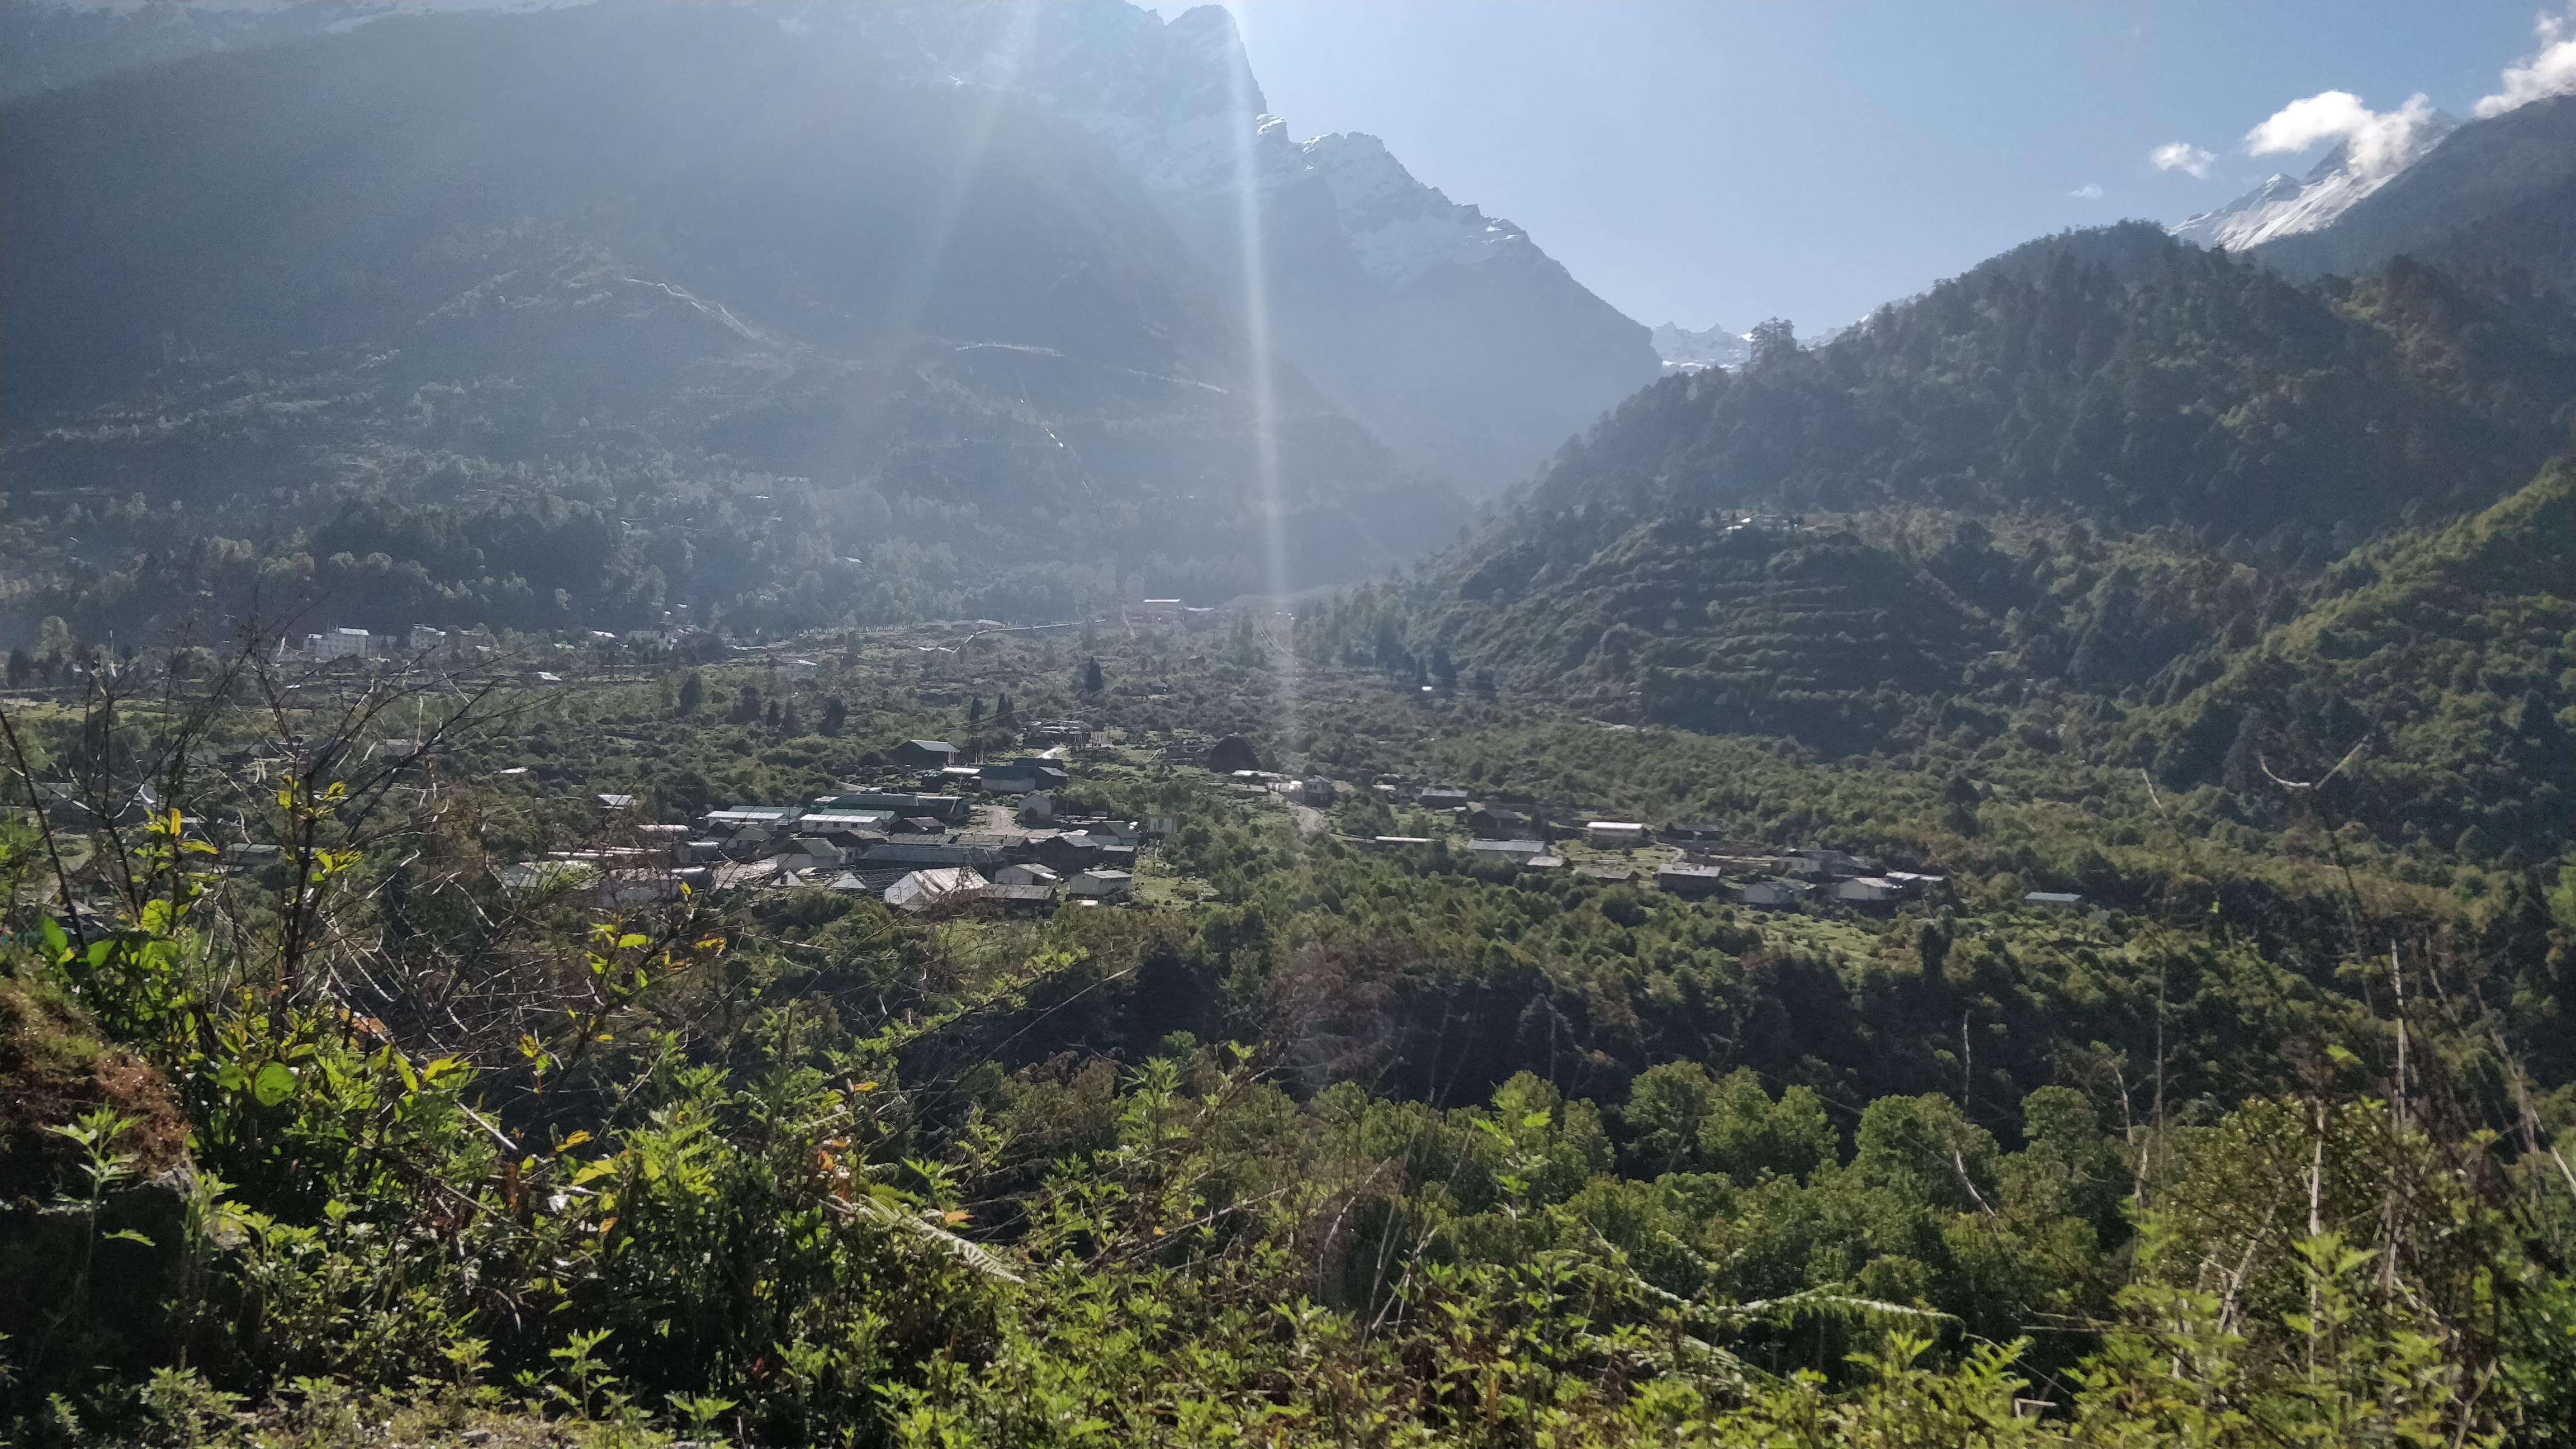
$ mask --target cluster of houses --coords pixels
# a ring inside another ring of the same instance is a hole
[[[308,663],[325,663],[431,657],[444,652],[464,636],[428,625],[414,625],[406,632],[372,633],[364,628],[337,627],[304,635],[300,649],[282,637],[276,650],[279,662],[297,658]],[[590,630],[587,637],[592,645],[622,644],[632,648],[660,650],[669,648],[676,640],[671,632],[659,629],[639,629],[620,635],[606,631]],[[814,666],[811,661],[789,661],[790,670],[802,663],[809,679]]]
[[[1136,854],[1146,837],[1171,830],[1168,818],[1134,822],[1059,813],[1054,797],[1042,790],[1024,791],[1007,829],[978,821],[984,807],[973,796],[850,788],[800,805],[736,805],[707,811],[691,825],[638,824],[624,829],[635,843],[556,855],[504,869],[501,884],[514,892],[561,884],[613,905],[678,897],[681,892],[815,888],[877,898],[916,915],[975,909],[1002,914],[1042,914],[1065,902],[1107,906],[1132,900]],[[612,816],[632,807],[628,796],[597,796],[596,808]]]
[[[1466,852],[1474,861],[1538,873],[1566,871],[1610,881],[1633,881],[1649,871],[1657,888],[1674,895],[1779,909],[1823,901],[1854,908],[1894,910],[1901,903],[1939,893],[1947,883],[1941,875],[1884,867],[1877,861],[1833,848],[1780,849],[1764,844],[1733,840],[1715,825],[1679,823],[1656,830],[1641,822],[1601,819],[1559,824],[1533,803],[1501,801],[1475,802],[1463,788],[1384,779],[1374,787],[1384,796],[1410,801],[1423,810],[1451,813],[1467,834]],[[1396,852],[1431,851],[1439,843],[1429,837],[1375,836],[1373,847]],[[1656,845],[1668,847],[1656,862],[1643,866],[1612,856]],[[1589,850],[1578,860],[1559,850],[1560,843],[1579,839]]]
[[[1820,900],[1860,909],[1892,909],[1901,903],[1939,892],[1947,883],[1941,875],[1883,868],[1879,862],[1833,848],[1805,848],[1782,851],[1725,840],[1703,827],[1675,826],[1664,831],[1665,843],[1680,846],[1681,855],[1656,867],[1656,886],[1673,895],[1721,899],[1754,906],[1785,908]]]

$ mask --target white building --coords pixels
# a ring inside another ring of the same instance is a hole
[[[1626,848],[1644,844],[1647,838],[1647,829],[1642,823],[1595,820],[1587,824],[1587,841],[1596,848]]]
[[[884,899],[888,906],[918,914],[946,905],[963,903],[980,895],[988,888],[988,882],[974,868],[961,866],[919,870],[901,877],[887,888]]]
[[[343,627],[307,636],[307,654],[318,661],[367,658],[371,652],[372,640],[367,630]]]
[[[1064,886],[1068,896],[1106,901],[1129,899],[1133,890],[1133,874],[1123,870],[1094,868],[1075,875]]]
[[[408,641],[409,652],[416,654],[429,654],[438,652],[445,645],[447,637],[445,631],[425,625],[413,625],[409,632]]]

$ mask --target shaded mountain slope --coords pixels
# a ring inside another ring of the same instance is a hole
[[[346,506],[410,513],[468,507],[475,488],[577,497],[627,528],[619,570],[542,586],[524,574],[434,573],[418,589],[448,623],[634,622],[678,603],[853,596],[1057,613],[1151,585],[1219,597],[1270,586],[1271,529],[1284,531],[1292,584],[1355,577],[1448,536],[1461,514],[1449,490],[1418,478],[1288,367],[1277,370],[1278,489],[1262,489],[1247,345],[1234,314],[1153,203],[1097,143],[1005,92],[917,86],[809,50],[758,16],[694,7],[595,7],[529,16],[390,18],[351,34],[114,77],[12,106],[0,177],[14,203],[0,222],[0,377],[13,399],[5,445],[20,510],[18,583],[98,608],[133,556],[218,531],[288,561]]]
[[[1658,372],[1645,330],[1587,291],[1521,229],[1418,180],[1373,136],[1336,134],[1295,141],[1267,107],[1229,13],[1211,4],[1168,19],[1123,0],[870,0],[748,0],[724,8],[796,54],[777,79],[793,82],[796,68],[912,91],[947,93],[971,112],[1007,95],[1018,115],[1001,125],[1000,145],[1031,124],[1090,141],[1132,185],[1113,205],[1144,196],[1200,269],[1219,279],[1225,322],[1238,325],[1253,312],[1248,291],[1267,297],[1270,339],[1338,409],[1362,421],[1408,463],[1474,492],[1492,493],[1522,479],[1562,441]],[[0,89],[13,99],[149,63],[216,51],[273,48],[422,11],[589,9],[604,12],[610,49],[669,32],[657,11],[702,8],[648,0],[291,0],[216,9],[177,0],[0,0]],[[819,101],[798,83],[736,99],[794,120]],[[649,47],[622,62],[668,74],[682,50]],[[795,150],[817,140],[795,129],[766,141]],[[922,195],[926,217],[955,203],[935,189]],[[1063,174],[1071,185],[1091,181],[1089,160]],[[821,130],[847,98],[821,99]],[[731,144],[727,119],[708,128],[719,147]],[[1257,245],[1246,247],[1245,218],[1255,220]],[[995,286],[995,305],[1020,299]]]

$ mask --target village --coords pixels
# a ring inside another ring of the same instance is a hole
[[[1174,828],[1169,816],[1130,821],[1058,811],[1056,796],[1070,781],[1066,744],[1036,755],[977,764],[960,763],[963,751],[943,740],[904,740],[892,753],[896,776],[875,782],[844,781],[845,788],[800,804],[736,804],[706,811],[686,825],[630,819],[638,804],[631,795],[601,794],[591,800],[612,845],[555,854],[504,868],[501,882],[509,891],[577,890],[616,906],[676,898],[685,893],[812,889],[872,897],[913,915],[1041,915],[1061,905],[1124,905],[1134,900],[1137,853]],[[1038,725],[1035,734],[1089,733],[1061,723]]]
[[[1118,734],[1077,720],[1039,721],[1024,733],[1030,752],[977,763],[947,740],[907,739],[890,751],[888,772],[797,803],[727,803],[681,823],[637,819],[634,796],[601,793],[590,800],[604,844],[506,866],[501,883],[513,893],[565,889],[619,907],[712,892],[819,890],[872,898],[912,915],[1040,916],[1061,907],[1150,907],[1138,889],[1138,865],[1181,825],[1172,814],[1123,818],[1075,810],[1065,794],[1085,762],[1119,759]],[[1316,775],[1265,770],[1248,740],[1181,733],[1153,752],[1161,764],[1185,767],[1243,806],[1288,810],[1300,834],[1424,866],[1520,879],[1566,875],[1611,884],[1650,886],[1669,896],[1775,910],[1840,909],[1882,916],[1917,901],[1955,905],[1946,875],[1823,846],[1787,848],[1736,838],[1712,823],[1605,820],[1513,798],[1478,798],[1462,787],[1384,775],[1363,788]],[[1358,835],[1332,829],[1334,806],[1354,797],[1406,811],[1427,833]],[[2029,892],[2022,904],[2043,911],[2079,911],[2086,902],[2073,893]]]
[[[499,882],[512,895],[563,894],[618,908],[713,894],[819,891],[872,898],[912,915],[1041,916],[1063,907],[1150,908],[1205,898],[1176,872],[1137,869],[1178,826],[1168,814],[1126,818],[1074,808],[1066,795],[1078,772],[1131,773],[1139,763],[1197,778],[1245,807],[1288,811],[1299,834],[1434,870],[1468,870],[1490,879],[1535,882],[1558,876],[1655,890],[1670,897],[1779,911],[1834,910],[1887,916],[1913,903],[1957,907],[1949,879],[1923,862],[1879,859],[1837,847],[1752,841],[1711,822],[1634,820],[1410,775],[1344,782],[1310,769],[1270,770],[1252,740],[1172,728],[1143,732],[1130,750],[1125,732],[1089,720],[1022,721],[1016,750],[914,737],[892,746],[875,767],[804,800],[731,800],[682,817],[651,818],[636,796],[605,792],[587,798],[592,828],[576,846],[500,867]],[[484,632],[422,626],[398,634],[343,627],[306,633],[299,649],[280,641],[277,660],[317,667],[439,669],[433,661],[492,653]],[[520,646],[632,662],[666,656],[695,632],[683,627]],[[823,641],[789,641],[724,649],[735,661],[755,657],[786,690],[813,688]],[[1206,631],[1225,611],[1148,598],[1116,616],[1129,629]],[[383,738],[364,747],[368,761],[403,766],[432,751],[423,741]],[[2083,896],[2031,890],[2020,904],[2044,912],[2086,912]],[[270,848],[237,842],[218,846],[226,867],[257,868]],[[500,668],[538,690],[568,681],[522,662]],[[241,762],[245,779],[262,782],[280,762],[256,750]],[[69,785],[55,784],[48,813],[77,809]],[[1007,627],[980,622],[966,641]]]

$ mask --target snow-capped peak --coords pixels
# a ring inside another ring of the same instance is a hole
[[[2243,250],[2283,236],[2315,231],[2329,225],[2358,202],[2380,189],[2439,145],[2461,123],[2446,113],[2434,112],[2407,130],[2395,153],[2358,158],[2350,144],[2337,144],[2301,179],[2277,173],[2223,207],[2191,217],[2170,229],[2177,237],[2216,248]]]

